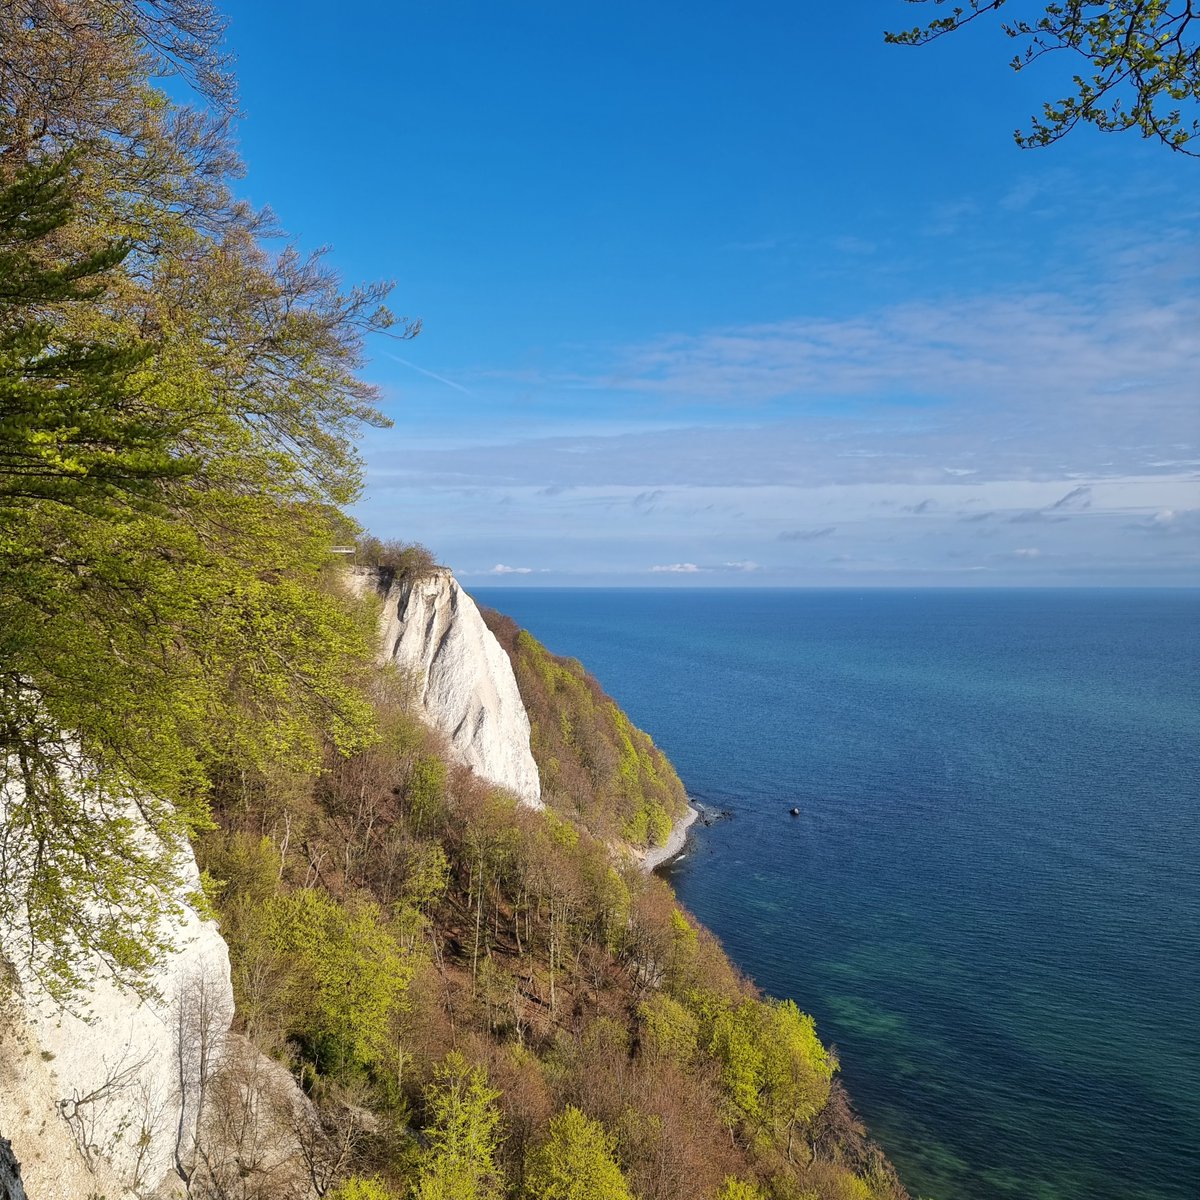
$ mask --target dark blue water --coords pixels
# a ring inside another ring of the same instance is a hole
[[[683,901],[720,936],[732,957],[770,993],[794,998],[816,1016],[822,1037],[838,1046],[850,1093],[913,1193],[948,1200],[1197,1200],[1200,1176],[1200,593],[1139,591],[887,592],[546,590],[480,591],[556,651],[579,657],[669,754],[692,794],[736,816],[699,833],[671,876]]]

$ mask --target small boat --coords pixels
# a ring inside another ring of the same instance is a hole
[[[793,807],[789,810],[791,816],[796,817],[800,815],[800,811],[799,807]]]

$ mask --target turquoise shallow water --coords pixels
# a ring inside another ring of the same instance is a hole
[[[673,759],[691,793],[736,815],[698,834],[670,874],[683,901],[721,937],[732,957],[770,993],[797,998],[839,1050],[850,1093],[915,1195],[964,1200],[1196,1200],[1200,1183],[1200,593],[1151,591],[891,592],[524,590],[480,591],[481,600],[509,613],[557,652],[579,657]]]

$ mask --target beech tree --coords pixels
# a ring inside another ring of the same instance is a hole
[[[714,1015],[708,1048],[721,1067],[723,1084],[733,1115],[752,1123],[785,1149],[789,1160],[793,1158],[796,1133],[819,1113],[827,1101],[836,1064],[816,1037],[813,1018],[800,1012],[793,1001],[760,1001],[749,997],[735,1007],[722,1007]]]
[[[1045,146],[1059,140],[1082,122],[1105,132],[1136,130],[1178,152],[1198,158],[1190,143],[1200,132],[1200,121],[1194,115],[1200,102],[1200,11],[1192,0],[1065,0],[1043,6],[1016,0],[1011,9],[1022,14],[1000,24],[1004,32],[1023,46],[1010,62],[1017,72],[1050,55],[1062,54],[1077,64],[1070,91],[1059,100],[1044,103],[1042,115],[1032,117],[1028,131],[1015,131],[1015,139],[1021,147]],[[910,30],[885,33],[887,42],[903,45],[924,45],[1007,8],[1005,0],[963,0],[947,14]],[[948,0],[907,0],[911,3],[945,5]]]
[[[424,1153],[414,1194],[417,1200],[498,1200],[502,1193],[501,1180],[495,1159],[499,1144],[498,1125],[501,1117],[495,1103],[501,1093],[488,1085],[486,1073],[481,1067],[471,1067],[460,1053],[453,1051],[435,1071],[433,1085],[425,1092],[430,1119],[425,1131],[429,1146]]]
[[[725,1181],[715,1200],[765,1200],[763,1192],[756,1186],[729,1176]]]
[[[763,1052],[763,1110],[776,1141],[785,1144],[788,1158],[792,1161],[796,1133],[815,1118],[827,1102],[835,1063],[816,1036],[813,1018],[799,1011],[794,1001],[770,1001],[766,1008],[766,1019],[761,1041]]]
[[[278,967],[270,999],[281,1027],[305,1042],[307,1052],[325,1075],[350,1074],[375,1066],[386,1071],[391,1059],[391,1030],[412,974],[412,965],[373,903],[340,904],[323,891],[306,888],[273,898],[241,918],[253,927],[247,939],[261,959],[272,958]]]
[[[590,1119],[576,1107],[570,1106],[551,1120],[548,1139],[527,1159],[525,1194],[528,1200],[633,1200],[615,1155],[616,1139],[598,1122]]]
[[[268,223],[232,195],[238,166],[226,126],[233,91],[219,48],[220,22],[205,0],[22,0],[0,7],[0,927],[0,953],[38,976],[63,1000],[82,989],[96,962],[140,986],[172,938],[172,917],[185,884],[181,855],[187,835],[206,821],[205,795],[213,766],[233,757],[246,768],[319,766],[327,739],[344,752],[372,738],[372,718],[362,682],[371,653],[371,624],[334,587],[331,547],[346,534],[341,508],[356,498],[363,478],[354,438],[364,426],[385,424],[360,373],[364,336],[392,325],[381,285],[346,290],[318,257],[264,248]],[[212,107],[198,112],[172,104],[152,80],[168,70],[192,80]]]

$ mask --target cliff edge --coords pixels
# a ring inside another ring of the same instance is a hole
[[[380,628],[383,658],[414,674],[421,710],[430,724],[447,738],[452,756],[481,777],[512,792],[528,807],[542,808],[540,776],[530,746],[530,722],[508,657],[485,622],[474,602],[446,567],[414,575],[396,576],[382,569],[357,567],[351,571],[351,592],[362,597],[376,592],[383,600]]]

